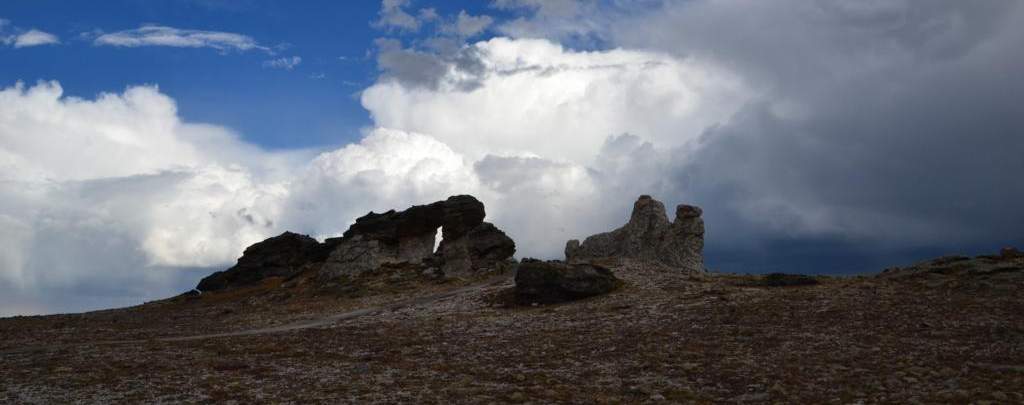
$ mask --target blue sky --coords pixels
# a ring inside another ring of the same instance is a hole
[[[487,205],[488,219],[513,236],[519,257],[561,258],[565,243],[624,224],[636,195],[651,194],[670,208],[682,203],[701,205],[707,227],[705,264],[713,270],[740,272],[868,273],[944,254],[981,254],[1024,243],[1024,181],[1024,80],[1024,2],[782,0],[767,2],[732,0],[402,0],[323,2],[225,1],[120,1],[86,2],[9,0],[0,3],[0,315],[76,311],[137,303],[179,293],[210,273],[230,266],[248,245],[288,230],[323,238],[339,235],[361,214],[440,200],[454,194],[474,194]]]
[[[270,148],[323,147],[340,145],[359,139],[359,129],[371,123],[366,111],[359,105],[358,92],[373,83],[378,73],[374,56],[374,38],[392,36],[414,41],[428,33],[373,26],[381,5],[375,1],[169,1],[119,0],[98,3],[55,1],[14,1],[0,4],[0,17],[19,27],[39,29],[59,36],[62,44],[18,49],[0,47],[0,59],[14,61],[0,66],[0,84],[9,85],[16,81],[60,80],[67,95],[90,98],[101,92],[121,91],[129,85],[154,84],[177,101],[180,114],[185,120],[216,123],[235,129],[249,141]],[[95,30],[108,33],[137,28],[145,23],[187,29],[236,33],[250,37],[273,52],[226,50],[203,48],[147,47],[125,48],[93,45]],[[447,1],[428,5],[443,14],[466,12],[501,12],[480,1]],[[265,61],[299,56],[302,62],[291,70],[263,66]]]

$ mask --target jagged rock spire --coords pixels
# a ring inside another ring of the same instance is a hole
[[[565,248],[566,260],[570,262],[580,262],[600,258],[628,258],[656,262],[669,266],[694,271],[703,271],[703,247],[704,225],[701,217],[702,211],[699,207],[682,204],[677,206],[675,220],[670,222],[667,216],[664,204],[647,195],[641,195],[635,203],[629,222],[622,227],[612,231],[591,236],[585,239],[582,244],[577,240],[568,241]]]

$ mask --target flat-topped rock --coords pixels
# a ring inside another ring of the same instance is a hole
[[[609,293],[619,286],[619,282],[610,269],[592,263],[576,263],[572,264],[556,261],[543,261],[532,259],[524,259],[520,264],[515,277],[515,292],[518,301],[522,303],[553,303],[574,300]]]

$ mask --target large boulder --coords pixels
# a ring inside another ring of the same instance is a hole
[[[520,264],[515,279],[516,286],[515,291],[517,300],[524,303],[536,302],[541,303],[552,303],[573,300],[609,293],[619,286],[619,281],[609,269],[595,264],[587,263],[578,263],[572,264],[555,261],[542,261],[531,259],[524,259]]]
[[[448,276],[465,276],[481,270],[498,270],[515,252],[515,243],[507,235],[492,224],[487,222],[482,222],[460,236],[452,239],[444,237],[438,247],[437,260],[444,274]]]
[[[248,247],[234,266],[226,270],[217,272],[201,280],[196,288],[201,291],[214,291],[232,287],[251,285],[270,277],[289,277],[299,272],[308,264],[325,261],[328,253],[327,248],[311,237],[290,232],[286,232],[281,235],[264,240]]]
[[[613,231],[594,235],[587,238],[581,243],[577,240],[568,240],[565,250],[566,260],[574,263],[606,258],[626,258],[657,262],[664,265],[690,271],[704,271],[702,250],[704,243],[704,224],[701,218],[702,211],[699,207],[682,204],[676,207],[676,218],[670,223],[663,203],[643,194],[635,203],[629,222],[624,226]]]

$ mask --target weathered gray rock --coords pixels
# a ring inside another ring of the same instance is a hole
[[[542,303],[552,303],[578,299],[608,293],[618,287],[619,282],[610,269],[597,265],[584,263],[571,264],[555,261],[542,261],[531,259],[524,259],[520,264],[515,279],[515,291],[518,300],[523,303],[537,302]]]
[[[613,231],[594,235],[587,238],[581,243],[577,240],[568,241],[565,248],[566,260],[571,263],[590,261],[594,259],[609,258],[626,258],[657,262],[669,266],[691,271],[704,271],[703,263],[704,225],[701,217],[702,211],[698,206],[680,205],[676,207],[676,217],[674,222],[669,221],[663,204],[647,195],[642,195],[635,203],[629,222],[624,226]]]
[[[460,276],[495,268],[515,253],[515,243],[492,224],[483,221],[485,214],[484,205],[472,196],[460,195],[430,204],[417,206],[398,212],[393,210],[380,214],[370,213],[360,218],[344,233],[320,270],[318,277],[325,280],[347,275],[352,276],[374,271],[384,265],[403,264],[420,265],[424,268],[437,267],[447,276]],[[442,239],[435,254],[433,250],[437,228],[441,229]]]
[[[286,232],[278,236],[273,237],[249,246],[238,260],[236,265],[226,270],[217,272],[201,280],[196,288],[201,291],[213,291],[240,286],[251,285],[270,277],[289,277],[302,270],[306,264],[325,261],[328,252],[327,248],[311,237],[290,232]]]
[[[502,269],[515,252],[515,243],[503,232],[490,223],[484,222],[485,212],[483,203],[470,195],[458,195],[431,204],[415,206],[403,211],[392,210],[379,214],[372,212],[360,218],[339,238],[329,238],[323,244],[310,237],[288,232],[250,246],[232,268],[212,274],[201,281],[197,288],[201,291],[211,291],[256,283],[268,277],[292,277],[302,272],[313,274],[322,282],[344,276],[356,276],[375,271],[384,266],[422,271],[429,268],[435,269],[432,274],[448,276],[466,276],[476,272]],[[442,238],[438,251],[434,252],[436,234],[440,227]]]

